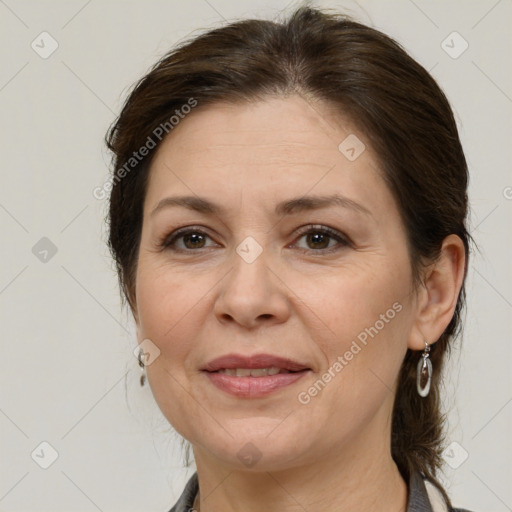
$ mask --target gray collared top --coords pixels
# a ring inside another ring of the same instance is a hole
[[[436,512],[439,510],[442,512],[470,512],[463,509],[448,509],[447,505],[440,504],[440,492],[437,496],[431,483],[426,482],[432,490],[428,491],[424,480],[419,472],[416,472],[411,475],[409,482],[409,497],[408,501],[407,512]],[[183,492],[176,503],[169,512],[193,512],[193,503],[198,491],[198,481],[197,472],[195,472],[188,481]]]

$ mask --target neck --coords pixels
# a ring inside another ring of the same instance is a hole
[[[329,449],[326,455],[314,458],[312,463],[276,471],[263,471],[258,472],[234,469],[219,463],[205,452],[194,448],[194,452],[201,491],[198,502],[193,507],[200,512],[233,512],[241,510],[245,512],[258,512],[262,510],[280,510],[287,512],[324,512],[328,510],[339,510],[345,512],[359,512],[366,509],[382,512],[407,512],[407,486],[391,456],[388,443],[374,437],[375,442],[353,439],[337,452]]]

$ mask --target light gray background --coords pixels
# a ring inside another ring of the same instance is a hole
[[[0,104],[2,129],[0,207],[1,238],[0,297],[1,360],[0,419],[1,436],[0,511],[167,511],[174,503],[194,468],[183,468],[178,441],[154,403],[148,388],[138,388],[139,369],[132,352],[136,342],[129,315],[121,312],[116,277],[104,243],[106,202],[94,199],[92,191],[107,179],[109,159],[101,139],[122,104],[127,88],[180,38],[230,19],[251,16],[273,17],[290,2],[280,0],[100,1],[42,1],[0,0]],[[512,193],[511,158],[511,1],[384,1],[365,0],[314,3],[339,9],[397,38],[438,80],[455,109],[471,173],[471,231],[482,252],[472,257],[468,281],[469,305],[462,353],[456,352],[448,371],[449,443],[455,443],[446,455],[445,481],[456,505],[487,512],[512,510],[511,264]],[[48,51],[51,42],[38,36],[45,30],[58,42],[58,49],[45,60],[31,48],[32,40]],[[57,247],[56,255],[35,254],[31,249],[44,236]],[[470,47],[455,60],[444,49],[456,52],[465,43],[451,32],[457,31]],[[52,455],[44,440],[54,448],[59,456],[47,470],[40,467]]]

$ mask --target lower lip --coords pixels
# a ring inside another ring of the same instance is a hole
[[[213,384],[218,388],[234,396],[242,398],[258,398],[266,396],[282,388],[290,385],[310,373],[310,369],[305,371],[278,374],[270,376],[256,377],[249,376],[247,377],[238,377],[216,372],[204,372]]]

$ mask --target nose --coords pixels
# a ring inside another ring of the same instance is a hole
[[[287,288],[276,271],[272,269],[264,251],[252,262],[245,261],[235,250],[231,261],[232,267],[225,278],[220,283],[221,288],[214,306],[214,313],[221,323],[235,323],[247,329],[253,329],[263,326],[268,326],[286,321],[290,314],[290,302],[287,296]]]

